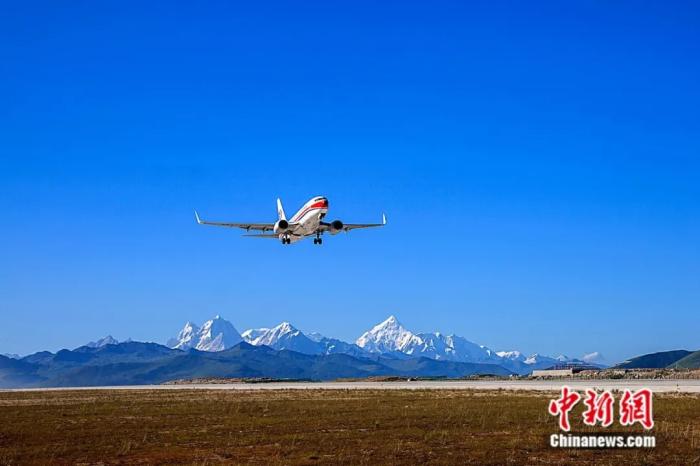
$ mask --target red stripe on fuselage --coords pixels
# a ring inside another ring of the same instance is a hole
[[[327,208],[328,206],[327,202],[325,201],[319,201],[305,208],[300,212],[296,214],[292,218],[293,222],[301,218],[307,213],[313,210]]]

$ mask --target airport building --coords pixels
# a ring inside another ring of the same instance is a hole
[[[549,368],[540,370],[535,370],[532,372],[531,377],[563,377],[572,376],[583,371],[599,371],[600,367],[582,363],[564,363],[562,364],[558,364]]]

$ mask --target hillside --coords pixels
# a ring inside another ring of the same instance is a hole
[[[626,369],[656,369],[665,368],[673,364],[691,354],[691,351],[683,350],[672,350],[674,351],[669,351],[646,354],[644,355],[629,359],[615,366],[615,368]]]
[[[670,368],[679,369],[700,369],[700,350],[695,352],[691,353],[669,366]]]

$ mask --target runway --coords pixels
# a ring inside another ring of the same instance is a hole
[[[616,390],[649,388],[658,393],[700,393],[700,380],[638,380],[634,379],[602,380],[500,380],[466,381],[423,381],[377,382],[362,381],[358,382],[281,382],[259,383],[201,384],[109,386],[91,387],[73,387],[10,389],[0,391],[45,391],[68,390],[237,390],[505,390],[528,391],[559,391],[563,385],[580,391],[590,388],[601,390]]]

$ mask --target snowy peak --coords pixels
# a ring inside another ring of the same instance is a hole
[[[218,315],[215,318],[204,323],[199,333],[199,340],[195,348],[201,351],[222,351],[234,346],[242,341],[242,337],[232,324]]]
[[[176,338],[169,341],[168,345],[173,348],[177,349],[186,350],[193,348],[202,351],[222,351],[236,345],[242,341],[242,337],[230,322],[217,315],[214,318],[204,323],[201,328],[191,322],[187,322]]]
[[[393,314],[384,321],[376,325],[370,330],[359,337],[356,341],[356,345],[367,351],[380,353],[389,352],[402,351],[411,344],[421,344],[422,342],[420,338],[405,328]]]
[[[188,321],[175,339],[169,342],[169,346],[175,349],[187,350],[196,346],[198,342],[198,336],[201,329],[195,324]]]
[[[279,342],[285,339],[304,336],[302,333],[288,322],[283,322],[272,328],[250,329],[243,333],[249,335],[246,339],[250,344],[257,345],[264,345],[274,347]]]
[[[519,361],[521,362],[526,360],[525,356],[521,352],[516,350],[510,351],[502,351],[496,352],[497,356],[505,360],[512,361]]]
[[[96,341],[92,341],[86,344],[85,346],[92,348],[99,348],[103,347],[107,345],[115,345],[119,343],[119,341],[114,338],[110,335],[108,335]]]
[[[380,327],[385,326],[383,327],[390,326],[401,326],[401,324],[398,320],[395,315],[392,314],[384,321],[376,326],[374,327]]]
[[[246,342],[256,346],[261,345],[265,345],[277,350],[288,350],[300,352],[306,354],[330,354],[335,353],[348,354],[359,357],[366,357],[367,353],[356,345],[332,338],[328,338],[316,332],[305,334],[288,322],[284,322],[272,328],[266,328],[250,329],[243,332],[242,335]]]
[[[248,329],[241,333],[241,336],[247,343],[255,345],[257,340],[265,334],[271,330],[268,328],[259,328],[255,329]]]
[[[285,321],[274,327],[270,328],[247,329],[242,335],[245,340],[249,343],[256,346],[265,345],[277,350],[290,350],[308,354],[323,354],[325,345],[321,342],[310,339],[302,332],[296,328],[290,323]]]
[[[448,360],[464,362],[491,362],[499,359],[493,351],[486,347],[478,345],[462,337],[455,335],[445,335],[439,332],[414,334],[408,330],[392,315],[387,319],[359,337],[356,341],[356,345],[367,351],[375,353],[400,353],[412,357],[426,357],[438,360]]]

